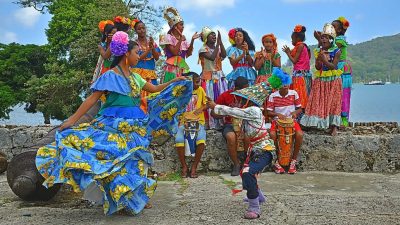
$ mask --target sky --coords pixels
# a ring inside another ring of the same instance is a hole
[[[324,24],[332,21],[340,16],[344,16],[350,21],[350,27],[346,34],[349,43],[354,44],[370,40],[377,37],[392,35],[400,33],[400,14],[398,10],[400,6],[400,1],[394,0],[383,0],[379,1],[367,0],[149,0],[153,4],[158,6],[170,5],[178,9],[185,22],[185,29],[184,33],[189,40],[195,31],[200,32],[204,25],[220,31],[226,48],[229,46],[227,32],[234,27],[241,27],[248,31],[256,46],[256,51],[261,48],[261,36],[268,33],[274,33],[277,38],[280,52],[283,57],[282,62],[286,61],[287,57],[280,51],[283,45],[291,46],[290,36],[295,25],[301,24],[307,27],[306,38],[307,45],[317,43],[313,37],[313,30],[321,30]],[[0,0],[0,14],[2,22],[0,26],[0,43],[7,43],[16,42],[24,44],[43,44],[47,43],[45,32],[52,15],[39,13],[32,8],[21,8],[10,0]],[[201,69],[197,63],[198,59],[197,53],[186,60],[193,71],[200,73]],[[223,67],[224,73],[229,73],[232,69],[228,61],[224,59]],[[196,53],[201,46],[201,40],[196,40],[194,48]],[[165,21],[163,25],[163,31],[167,31],[168,27]]]

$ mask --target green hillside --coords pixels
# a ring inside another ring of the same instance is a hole
[[[353,67],[353,71],[355,82],[362,82],[374,80],[379,80],[386,81],[390,79],[393,82],[397,82],[400,78],[400,34],[396,35],[376,38],[370,41],[365,42],[350,46],[348,50],[350,59]]]

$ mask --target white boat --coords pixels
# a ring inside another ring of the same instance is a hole
[[[384,85],[385,83],[383,81],[379,80],[373,80],[375,81],[371,81],[367,83],[363,83],[366,85]]]

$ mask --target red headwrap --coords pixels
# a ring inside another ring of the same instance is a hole
[[[276,38],[274,35],[275,34],[270,33],[272,34],[267,34],[263,36],[262,37],[262,41],[263,43],[264,39],[268,38],[272,40],[273,44],[273,51],[274,55],[276,53],[278,48]]]

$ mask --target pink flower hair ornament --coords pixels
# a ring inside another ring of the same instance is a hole
[[[125,54],[128,50],[128,46],[129,40],[128,34],[122,31],[118,31],[113,35],[112,40],[110,46],[111,53],[116,56],[121,56]]]

